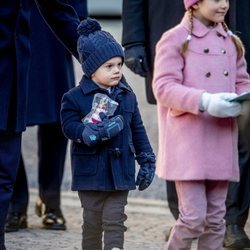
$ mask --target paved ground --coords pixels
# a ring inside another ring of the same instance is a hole
[[[63,210],[64,214],[67,219],[67,231],[56,231],[46,230],[41,228],[41,219],[34,214],[34,203],[37,191],[35,190],[31,190],[31,196],[30,209],[28,215],[29,228],[18,231],[20,232],[6,234],[6,244],[7,250],[81,250],[81,227],[82,221],[81,217],[82,211],[76,192],[63,192]],[[126,224],[128,229],[125,235],[125,250],[159,250],[163,249],[164,243],[164,238],[166,233],[173,224],[174,220],[171,215],[164,201],[139,198],[130,198],[126,209],[128,217]],[[248,233],[250,232],[250,224],[248,223],[246,228]],[[195,241],[191,250],[196,249]]]
[[[30,208],[28,216],[29,228],[18,231],[20,232],[6,234],[6,244],[7,250],[57,250],[62,249],[73,250],[80,249],[81,239],[81,225],[82,221],[81,217],[82,211],[76,192],[63,192],[63,210],[64,214],[67,219],[67,231],[57,231],[45,230],[41,228],[41,219],[34,214],[34,203],[36,195],[36,191],[31,189],[31,197]],[[169,226],[174,222],[166,206],[166,203],[162,201],[139,199],[141,198],[130,198],[129,203],[126,209],[128,215],[128,219],[126,223],[128,229],[126,233],[125,248],[127,250],[132,250],[136,249],[141,250],[155,250],[162,249],[164,242],[164,235]]]

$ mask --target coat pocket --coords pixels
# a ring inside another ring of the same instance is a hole
[[[71,153],[72,175],[95,175],[97,172],[97,170],[99,162],[99,156],[96,152],[98,151],[94,148],[73,147]]]

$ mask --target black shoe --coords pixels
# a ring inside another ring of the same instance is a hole
[[[60,209],[52,209],[48,207],[42,202],[40,198],[38,198],[36,202],[35,209],[35,213],[40,217],[42,217],[42,220],[43,228],[53,230],[66,230],[66,222]]]
[[[7,216],[6,222],[5,225],[5,232],[15,232],[21,229],[27,228],[27,215],[24,213],[9,213]]]
[[[250,241],[246,233],[245,232],[243,227],[236,225],[229,225],[226,227],[226,231],[223,244],[223,247],[228,248],[241,248],[239,249],[245,248],[249,248],[250,246]]]

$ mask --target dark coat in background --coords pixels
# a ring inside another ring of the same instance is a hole
[[[58,40],[42,19],[34,1],[32,5],[30,29],[31,59],[30,64],[28,89],[27,118],[27,125],[34,125],[60,122],[60,108],[62,95],[75,85],[73,62],[72,56],[70,53]],[[80,0],[72,0],[71,3],[81,20],[82,19],[87,17],[87,11],[85,1],[83,1],[81,5]]]
[[[135,155],[139,155],[142,152],[149,153],[153,153],[144,127],[142,121],[135,95],[129,87],[120,82],[110,94],[106,90],[99,87],[87,77],[83,77],[80,85],[72,89],[63,96],[61,113],[62,127],[66,137],[72,141],[71,150],[72,182],[72,190],[96,190],[101,191],[124,190],[130,190],[135,189]],[[111,139],[98,144],[97,146],[91,147],[87,146],[83,141],[82,134],[85,127],[81,120],[91,111],[93,98],[96,93],[102,93],[107,95],[119,104],[113,116],[122,115],[124,119],[124,128],[120,133]]]
[[[60,121],[60,111],[62,95],[75,85],[73,62],[71,54],[54,35],[44,21],[37,8],[36,3],[32,1],[30,21],[30,35],[31,57],[29,72],[27,114],[27,125],[39,125],[37,130],[38,148],[38,193],[41,199],[47,207],[59,210],[60,206],[60,192],[64,169],[66,150],[68,141],[62,133]],[[9,214],[16,213],[27,214],[29,198],[28,183],[25,168],[25,159],[21,156],[17,177],[9,209]],[[87,17],[87,5],[86,0],[72,0],[71,3],[78,15],[80,20]]]
[[[122,46],[128,45],[134,43],[141,43],[145,44],[147,54],[147,58],[149,67],[149,71],[146,78],[146,89],[147,99],[149,103],[154,104],[156,103],[155,99],[152,92],[152,86],[153,64],[155,52],[155,46],[157,42],[165,31],[171,28],[180,22],[184,14],[184,7],[183,0],[176,0],[172,1],[166,0],[123,0],[123,10],[122,19],[123,23],[122,42]]]
[[[248,107],[248,115],[241,116],[238,118],[239,132],[239,141],[238,146],[239,154],[240,176],[240,182],[236,183],[230,183],[228,189],[228,194],[226,202],[227,209],[226,218],[226,225],[237,225],[243,228],[246,224],[248,218],[250,202],[250,191],[249,187],[250,183],[250,110]],[[245,55],[247,63],[247,69],[250,74],[250,18],[249,14],[250,10],[250,0],[231,0],[230,3],[229,15],[227,17],[227,23],[230,29],[240,37],[245,47],[246,53]],[[236,235],[235,238],[239,241],[239,235]],[[231,235],[231,242],[233,239]]]
[[[230,7],[226,20],[226,22],[232,32],[238,35],[241,39],[245,47],[246,52],[245,56],[247,63],[247,69],[249,74],[250,72],[250,19],[249,15],[250,9],[250,1],[246,0],[230,0]]]
[[[1,3],[0,14],[1,18],[0,23],[0,80],[0,112],[1,116],[0,123],[0,130],[9,130],[19,132],[25,130],[27,113],[26,114],[27,100],[27,89],[30,52],[29,33],[30,11],[32,0],[3,0]],[[34,0],[38,5],[44,16],[58,36],[60,38],[76,57],[78,57],[76,46],[76,42],[78,37],[76,29],[79,23],[79,20],[73,9],[58,0]]]
[[[73,8],[66,4],[63,4],[62,0],[1,0],[0,15],[0,96],[0,112],[1,116],[0,123],[0,249],[5,249],[4,244],[4,225],[11,197],[20,158],[21,142],[21,132],[25,129],[27,121],[27,90],[30,55],[29,33],[31,4],[35,1],[43,15],[57,35],[64,43],[67,48],[78,58],[77,48],[76,44],[78,39],[77,28],[79,20]]]

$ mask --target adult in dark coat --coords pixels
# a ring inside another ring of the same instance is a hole
[[[224,242],[224,247],[235,248],[245,248],[250,247],[250,242],[244,230],[248,217],[249,212],[250,198],[250,151],[249,147],[245,143],[246,131],[240,131],[239,136],[239,142],[238,146],[239,152],[240,178],[240,182],[236,183],[231,183],[229,184],[227,200],[226,201],[227,210],[225,220],[226,218],[226,232]],[[249,13],[250,7],[250,0],[231,0],[228,18],[228,24],[232,31],[239,35],[245,46],[246,51],[245,58],[246,56],[248,74],[250,72],[250,25],[249,27],[250,19]],[[248,130],[250,129],[248,126]]]
[[[63,134],[61,129],[60,118],[60,111],[62,95],[75,85],[73,62],[71,54],[66,49],[58,40],[46,24],[38,11],[37,5],[33,2],[31,8],[30,27],[31,62],[30,64],[28,90],[27,121],[27,125],[39,125],[38,130],[38,172],[39,194],[36,205],[36,213],[43,218],[43,226],[48,229],[66,230],[65,221],[60,208],[60,190],[62,181],[65,159],[67,144],[67,140]],[[29,196],[28,190],[28,186],[23,157],[21,156],[19,168],[5,227],[5,232],[13,232],[21,228],[27,228],[27,212]],[[87,2],[84,0],[75,0],[70,2],[81,20],[87,17]],[[42,210],[42,205],[46,208]]]
[[[123,23],[122,44],[125,48],[125,62],[130,69],[135,73],[140,75],[146,77],[146,83],[147,99],[150,104],[155,104],[155,100],[152,94],[151,84],[153,67],[153,61],[156,43],[161,36],[163,32],[171,28],[177,24],[183,16],[184,8],[182,0],[170,1],[163,1],[123,0],[123,12],[122,19]],[[239,158],[241,181],[238,183],[230,183],[226,205],[227,209],[226,217],[227,231],[225,237],[224,246],[235,247],[250,247],[250,242],[244,230],[248,215],[250,200],[250,191],[249,187],[250,181],[250,151],[243,142],[244,135],[240,134],[239,145]],[[246,0],[237,0],[230,0],[230,7],[227,22],[231,30],[237,33],[241,37],[246,49],[246,58],[248,65],[248,72],[250,72],[250,42],[249,38],[250,32],[250,17],[248,14],[250,7],[250,1]],[[178,203],[175,188],[173,183],[167,181],[167,197],[170,210],[175,218],[178,218]]]
[[[145,77],[147,99],[149,103],[154,104],[156,103],[155,99],[153,95],[151,86],[153,73],[153,64],[155,53],[155,45],[160,38],[163,32],[171,28],[181,21],[184,13],[184,9],[183,0],[168,1],[158,0],[151,1],[149,0],[123,0],[122,23],[123,23],[122,44],[125,48],[126,65],[133,71],[138,74]]]
[[[152,1],[146,0],[124,0],[123,4],[122,21],[123,25],[122,40],[122,44],[125,48],[125,64],[135,73],[145,77],[147,100],[150,104],[156,104],[156,102],[152,92],[152,87],[153,65],[155,53],[155,45],[165,31],[171,28],[181,21],[184,14],[184,9],[183,0],[168,1],[158,0]],[[178,210],[177,197],[174,182],[167,181],[167,198],[170,209],[175,219],[177,219],[179,214]]]
[[[30,16],[30,11],[32,0],[1,0],[0,17],[0,80],[0,111],[1,115],[0,124],[0,250],[5,250],[4,241],[4,229],[5,221],[11,197],[19,163],[22,131],[24,131],[26,126],[26,119],[27,111],[26,106],[27,98],[28,70],[30,59],[29,32]],[[73,8],[59,0],[34,0],[48,23],[69,50],[78,58],[76,45],[78,37],[76,29],[79,23],[79,20]]]

